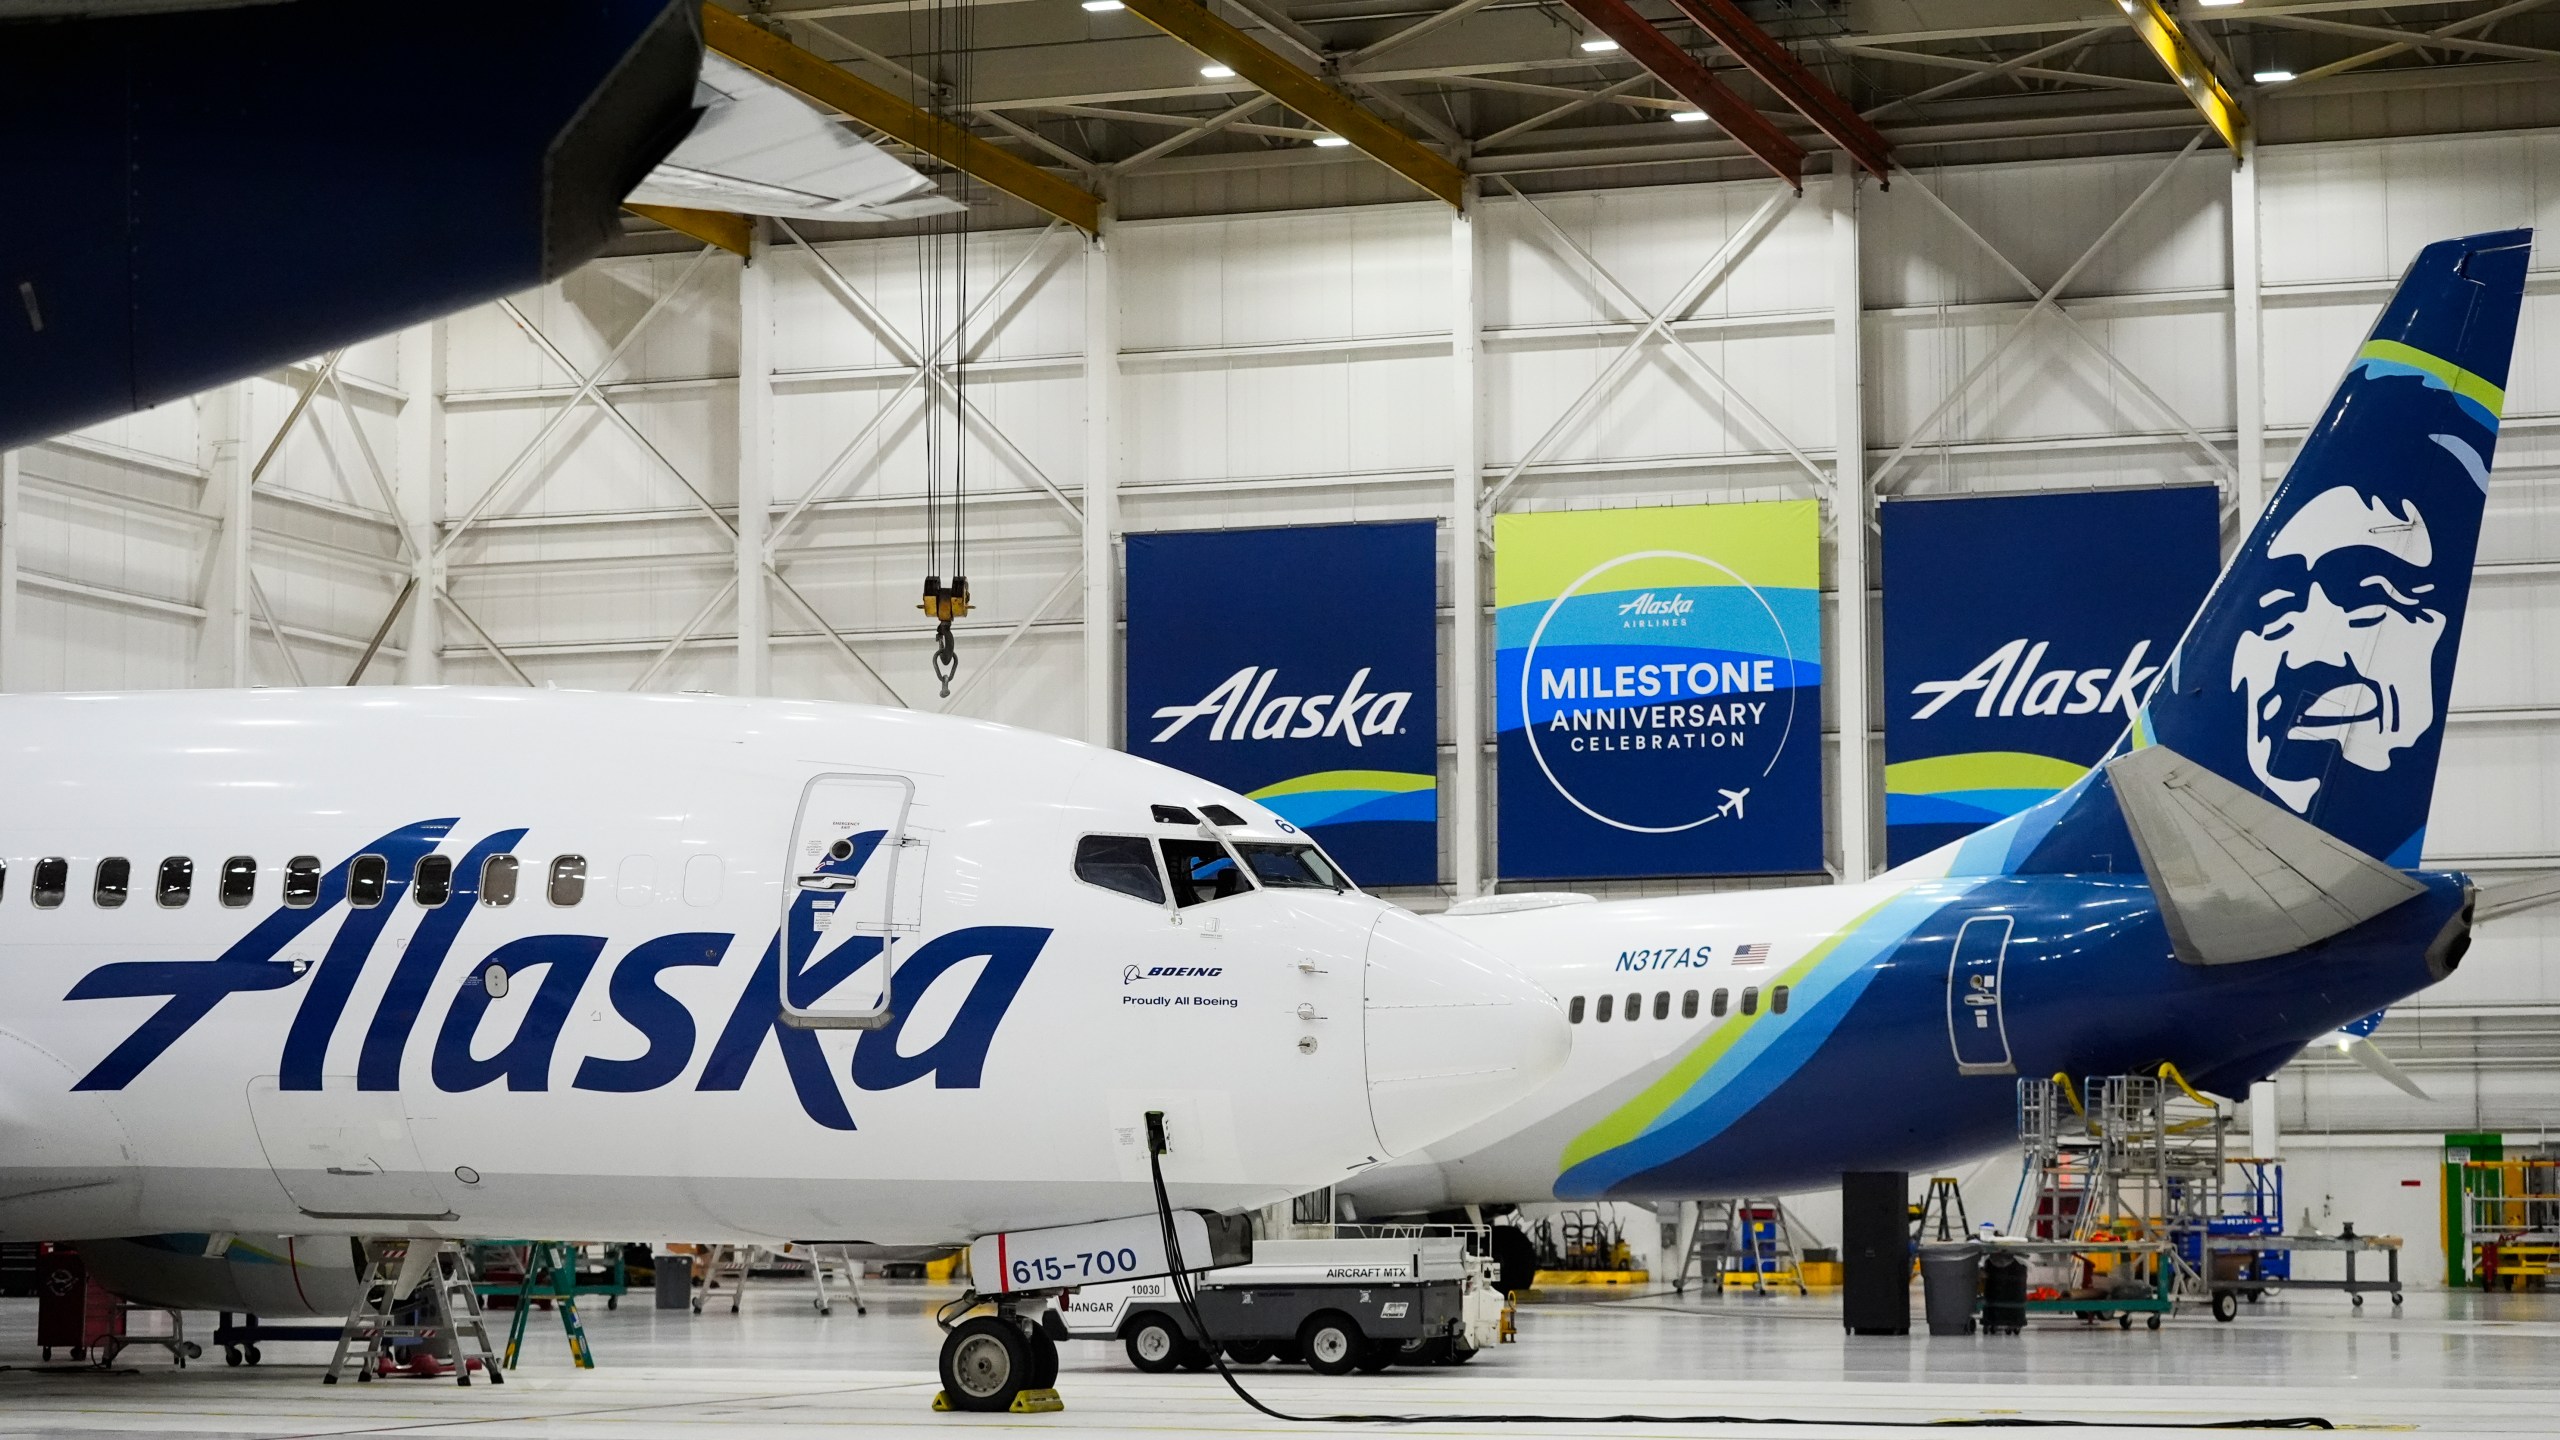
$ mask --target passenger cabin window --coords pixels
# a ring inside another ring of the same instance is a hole
[[[93,902],[103,908],[117,908],[125,902],[130,888],[131,862],[125,857],[106,857],[99,861],[96,868],[93,890]]]
[[[501,853],[489,857],[483,864],[480,878],[479,903],[485,906],[500,907],[510,905],[516,897],[520,862],[513,854]]]
[[[412,894],[418,905],[431,908],[443,905],[452,896],[453,862],[450,856],[431,854],[420,858],[415,867]]]
[[[1223,846],[1213,841],[1165,839],[1159,842],[1177,906],[1185,908],[1245,893],[1253,887]]]
[[[1586,1005],[1585,997],[1577,995],[1570,998],[1568,1009],[1568,1019],[1570,1024],[1580,1024],[1584,1021]]]
[[[1758,1011],[1758,991],[1756,987],[1746,987],[1741,991],[1740,1011],[1743,1016],[1752,1016]]]
[[[1643,996],[1639,993],[1631,993],[1626,997],[1625,1020],[1636,1021],[1643,1017]]]
[[[1190,810],[1177,806],[1157,804],[1151,806],[1151,817],[1158,823],[1191,825],[1198,823],[1198,819]]]
[[[224,860],[221,870],[218,895],[220,905],[233,908],[245,907],[253,901],[257,874],[257,864],[253,857],[235,856]]]
[[[1607,994],[1603,994],[1597,997],[1594,1023],[1607,1023],[1611,1020],[1614,996]]]
[[[160,863],[155,891],[156,903],[165,908],[179,908],[187,904],[191,898],[194,866],[191,858],[178,856],[167,857]]]
[[[1657,992],[1654,1003],[1653,1017],[1657,1020],[1668,1019],[1670,1006],[1670,991]]]
[[[1698,1015],[1700,996],[1698,991],[1691,990],[1684,993],[1681,1008],[1682,1019],[1694,1019]]]
[[[1787,1012],[1789,1004],[1789,986],[1780,985],[1773,988],[1770,993],[1770,1009],[1773,1014],[1783,1014]]]
[[[67,891],[68,863],[64,857],[46,857],[37,861],[34,869],[31,893],[32,903],[40,908],[55,908],[61,904]]]
[[[1348,882],[1312,844],[1238,841],[1234,848],[1253,872],[1254,879],[1266,888],[1293,888],[1322,889],[1339,892],[1348,888]]]
[[[286,863],[283,892],[284,904],[294,908],[307,908],[316,903],[319,895],[322,868],[316,856],[304,855],[294,857]]]
[[[550,866],[547,896],[552,905],[564,907],[577,905],[582,900],[586,882],[587,863],[582,855],[563,855],[555,858]]]
[[[6,866],[5,862],[0,862],[0,895],[5,895]]]
[[[356,908],[371,908],[379,905],[384,898],[387,887],[387,859],[379,855],[366,854],[356,857],[350,864],[347,896],[350,906]]]
[[[1200,808],[1201,815],[1212,824],[1222,827],[1240,828],[1245,826],[1245,820],[1230,808],[1220,804],[1203,804]]]
[[[1074,863],[1075,878],[1085,883],[1161,907],[1166,898],[1162,879],[1156,867],[1151,844],[1145,837],[1087,836],[1079,840]]]
[[[1722,1018],[1728,1011],[1729,992],[1723,988],[1718,988],[1712,994],[1710,1008],[1711,1017]]]

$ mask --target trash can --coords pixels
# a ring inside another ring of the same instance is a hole
[[[654,1277],[654,1310],[691,1312],[693,1256],[661,1253],[653,1257]]]
[[[1983,1329],[1986,1334],[2020,1335],[2025,1327],[2028,1289],[2028,1268],[2023,1256],[2005,1253],[1993,1253],[1983,1266]]]
[[[1962,1336],[1974,1333],[1974,1312],[1981,1281],[1982,1253],[1978,1244],[1923,1245],[1919,1251],[1928,1331],[1933,1336]]]

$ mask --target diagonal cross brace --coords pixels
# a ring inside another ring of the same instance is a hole
[[[1731,0],[1673,0],[1680,10],[1796,111],[1834,141],[1863,169],[1889,187],[1890,147],[1873,125]]]
[[[1692,104],[1767,165],[1775,175],[1800,192],[1806,150],[1623,0],[1566,0],[1574,9],[1620,46],[1624,53]]]
[[[1668,334],[1668,326],[1703,298],[1799,197],[1800,192],[1782,188],[1774,192],[1752,216],[1726,240],[1659,310],[1648,315],[1640,331],[1492,487],[1488,488],[1480,504],[1484,515],[1495,513],[1501,497],[1614,384],[1642,353],[1646,343],[1658,334]]]

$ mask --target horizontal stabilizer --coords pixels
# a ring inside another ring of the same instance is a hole
[[[2289,953],[2346,931],[2423,892],[2420,883],[2172,750],[2155,744],[2108,761],[2106,770],[2181,961],[2205,965],[2237,963]]]
[[[2534,909],[2560,901],[2560,873],[2529,880],[2518,881],[2487,888],[2479,892],[2474,913],[2474,921],[2485,921]]]
[[[2338,1036],[2339,1047],[2349,1058],[2410,1096],[2421,1101],[2431,1101],[2432,1097],[2368,1038],[2341,1031]]]

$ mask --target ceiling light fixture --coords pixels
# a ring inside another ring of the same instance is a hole
[[[1215,80],[1233,79],[1237,73],[1232,67],[1215,63],[1201,67],[1199,73],[1203,78]]]
[[[1671,112],[1668,117],[1673,123],[1692,123],[1703,122],[1708,118],[1702,111],[1691,109]]]
[[[1596,54],[1616,51],[1622,48],[1616,40],[1604,36],[1584,39],[1580,44],[1580,49],[1586,53]]]
[[[1091,13],[1103,13],[1121,10],[1125,8],[1123,0],[1081,0],[1081,9]]]
[[[2204,8],[2222,8],[2240,5],[2244,0],[2199,0],[2200,5]]]
[[[1326,134],[1315,137],[1311,143],[1317,148],[1341,148],[1346,147],[1351,143],[1346,139],[1337,135]]]
[[[2254,82],[2261,85],[2278,84],[2291,81],[2296,78],[2296,73],[2288,69],[2272,69],[2255,72],[2252,77]]]

